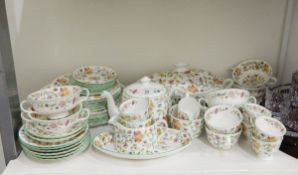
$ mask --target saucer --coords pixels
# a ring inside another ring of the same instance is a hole
[[[94,148],[102,152],[111,156],[126,159],[136,159],[140,160],[153,159],[172,155],[177,153],[183,150],[190,145],[192,140],[190,135],[186,133],[184,133],[174,129],[168,128],[168,130],[160,136],[156,150],[151,154],[137,154],[139,155],[120,153],[116,151],[113,142],[113,137],[111,132],[103,132],[94,138],[93,143]]]

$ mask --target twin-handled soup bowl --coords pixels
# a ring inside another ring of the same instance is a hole
[[[138,128],[129,128],[124,126],[116,121],[111,123],[114,125],[113,130],[113,139],[114,145],[117,151],[121,153],[132,154],[149,154],[153,153],[156,149],[158,143],[159,137],[159,136],[167,130],[167,123],[163,120],[158,120],[160,121],[156,121],[152,124],[150,126]]]
[[[202,98],[199,100],[202,105],[206,104],[210,107],[218,105],[227,105],[239,107],[249,102],[256,103],[256,101],[255,97],[251,96],[248,90],[232,88],[231,89],[227,89],[219,90],[212,92],[208,93],[204,98]]]
[[[81,129],[82,125],[86,124],[87,121],[89,117],[89,110],[82,108],[81,104],[74,108],[72,113],[68,116],[63,118],[52,120],[48,119],[47,116],[39,115],[41,114],[29,113],[24,113],[24,111],[21,115],[24,126],[25,124],[25,129],[33,135],[38,137],[49,138],[56,138],[66,136],[71,134]]]
[[[58,87],[51,87],[34,92],[29,95],[28,94],[27,100],[22,101],[20,106],[22,110],[29,113],[32,112],[37,112],[37,113],[46,115],[53,114],[53,117],[54,116],[60,113],[65,113],[69,110],[70,110],[76,106],[83,100],[87,97],[89,96],[89,92],[87,89],[78,87],[79,86],[60,86]],[[26,109],[24,108],[25,103],[29,103],[33,106],[34,111]],[[83,97],[80,96],[83,91],[84,93],[84,90],[86,95]],[[63,116],[64,118],[64,115],[60,115]]]
[[[210,130],[220,134],[229,134],[236,133],[240,131],[242,127],[241,122],[242,124],[243,117],[240,111],[236,108],[231,106],[225,105],[218,105],[208,109],[205,113],[204,118],[206,125],[208,128]]]

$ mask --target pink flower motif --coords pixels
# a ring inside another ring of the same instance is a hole
[[[69,120],[66,120],[65,125],[66,126],[69,124]]]
[[[64,107],[66,104],[66,102],[64,101],[60,101],[59,105],[60,107]]]
[[[49,125],[51,126],[49,127],[53,128],[57,128],[57,124],[55,123],[53,123]]]

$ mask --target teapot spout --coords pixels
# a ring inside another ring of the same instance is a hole
[[[107,100],[108,111],[110,118],[112,118],[117,117],[120,113],[120,112],[117,106],[116,105],[114,100],[110,92],[104,91],[102,93],[102,97],[106,98]]]

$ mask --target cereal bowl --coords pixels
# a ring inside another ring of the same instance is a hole
[[[21,109],[26,112],[30,113],[31,112],[36,112],[40,114],[46,114],[44,115],[63,113],[67,112],[67,111],[72,109],[80,103],[87,97],[89,96],[89,91],[85,88],[81,88],[77,86],[60,86],[58,87],[51,87],[34,92],[29,95],[28,94],[27,100],[22,101],[20,105]],[[24,106],[26,103],[30,103],[35,111],[25,109]],[[85,91],[86,96],[84,97],[80,97],[81,93],[83,92]]]
[[[212,130],[211,130],[207,127],[205,127],[205,130],[207,135],[207,139],[212,146],[218,149],[223,150],[227,150],[232,148],[238,141],[240,137],[242,130],[239,130],[238,132],[231,134],[223,134],[217,133]]]
[[[242,127],[241,122],[242,124],[243,117],[240,111],[236,108],[231,106],[223,105],[219,105],[210,108],[205,112],[204,119],[206,124],[209,129],[217,133],[224,134],[230,134],[238,132]]]
[[[286,132],[286,129],[284,125],[278,120],[272,117],[260,116],[255,120],[253,133],[256,138],[267,142],[275,142],[282,139]]]

